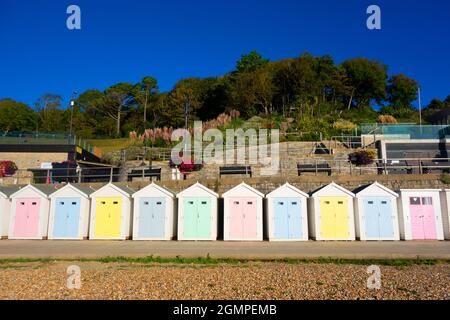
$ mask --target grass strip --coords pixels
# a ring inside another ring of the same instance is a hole
[[[327,258],[297,259],[246,259],[224,258],[213,258],[209,256],[192,258],[179,256],[170,258],[155,256],[140,257],[110,256],[112,257],[94,258],[64,259],[52,258],[28,258],[6,259],[0,259],[0,265],[14,263],[42,263],[65,262],[89,262],[112,263],[125,263],[148,264],[185,264],[208,265],[231,264],[237,265],[255,262],[264,263],[308,264],[325,264],[348,265],[372,265],[395,266],[429,265],[450,264],[450,260],[442,259],[423,259],[419,258],[409,259],[349,259]]]

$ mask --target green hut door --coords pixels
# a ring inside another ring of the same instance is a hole
[[[200,239],[209,238],[211,235],[211,199],[207,197],[189,197],[184,199],[184,236],[193,240]]]

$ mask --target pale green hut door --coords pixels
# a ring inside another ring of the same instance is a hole
[[[193,240],[205,238],[209,238],[211,235],[211,199],[207,197],[188,197],[184,199],[184,237],[189,238]]]

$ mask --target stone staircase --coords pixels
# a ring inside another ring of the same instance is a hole
[[[347,161],[350,150],[340,145],[336,148],[332,150],[333,154],[314,154],[315,147],[316,143],[312,142],[284,142],[279,145],[280,166],[280,170],[271,171],[271,169],[261,164],[249,164],[252,168],[253,177],[262,176],[261,170],[264,170],[264,176],[271,173],[275,175],[288,176],[297,176],[297,163],[315,163],[328,162],[333,167],[337,167],[339,163],[344,164]],[[201,171],[191,173],[188,178],[193,180],[208,179],[217,179],[219,174],[219,167],[223,165],[211,164],[205,164]],[[343,165],[342,164],[342,173],[350,171]],[[270,147],[268,147],[268,155],[271,155]],[[244,175],[236,175],[240,177],[244,177]],[[248,157],[245,158],[248,164]]]
[[[332,154],[314,154],[316,142],[303,142],[293,141],[291,142],[283,142],[279,144],[280,170],[277,169],[271,172],[265,165],[259,164],[249,164],[248,148],[235,150],[235,155],[244,153],[247,165],[251,165],[253,177],[265,176],[271,173],[275,175],[287,177],[297,176],[297,163],[320,163],[327,162],[334,168],[338,167],[339,163],[343,164],[347,161],[350,150],[339,144],[332,143]],[[219,167],[225,166],[221,164],[204,164],[202,170],[195,172],[188,173],[187,180],[193,181],[209,179],[217,179],[219,176]],[[158,162],[154,161],[151,165],[161,167],[162,180],[172,180],[172,173],[167,162],[161,161]],[[347,166],[342,165],[342,173],[350,173]],[[270,159],[271,153],[270,145],[267,148],[267,154]],[[321,142],[327,147],[330,145],[328,141]],[[236,175],[236,177],[246,177],[243,175]],[[226,177],[234,177],[234,175],[230,175]],[[262,174],[263,169],[264,175]]]

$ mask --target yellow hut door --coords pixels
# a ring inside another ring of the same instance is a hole
[[[348,219],[349,221],[348,212],[348,202],[347,198],[343,197],[339,197],[341,198],[338,198],[335,205],[336,219],[335,237],[339,239],[345,239],[349,238],[349,224]]]
[[[120,237],[121,218],[122,206],[122,199],[119,197],[102,197],[96,199],[96,212],[95,235],[96,237],[113,238]]]
[[[334,204],[334,197],[320,197],[320,214],[321,236],[322,238],[331,239],[335,237],[335,227],[334,229],[335,224],[334,219],[335,221]]]
[[[320,208],[321,236],[325,239],[348,238],[348,202],[347,198],[343,197],[320,197]]]

